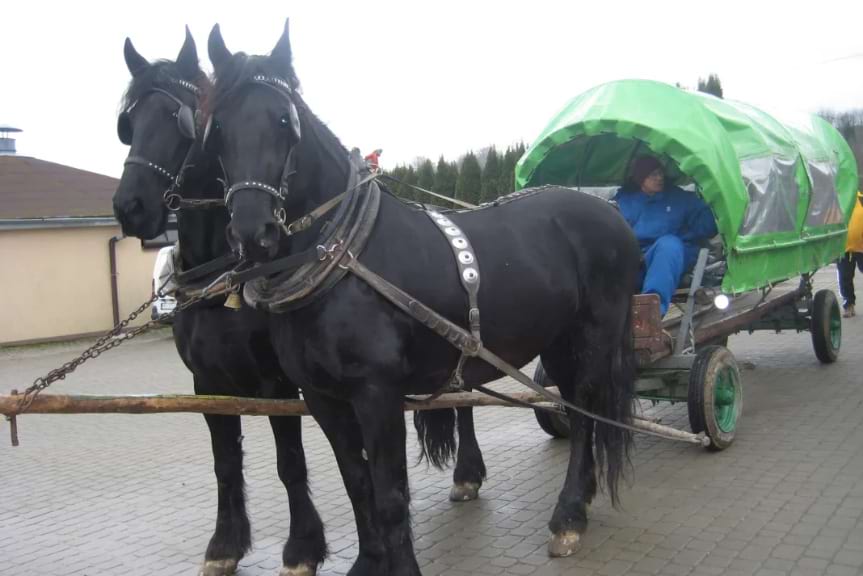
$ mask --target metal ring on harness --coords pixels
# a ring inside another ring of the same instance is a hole
[[[179,194],[171,193],[170,188],[163,197],[164,204],[168,210],[172,212],[176,212],[180,210],[182,206],[182,198]]]

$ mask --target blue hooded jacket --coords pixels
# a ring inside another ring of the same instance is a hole
[[[713,214],[710,209],[696,193],[686,191],[675,185],[666,185],[662,191],[650,196],[635,188],[627,186],[619,189],[614,199],[618,204],[622,214],[634,231],[642,251],[646,251],[660,237],[666,235],[674,235],[681,239],[685,246],[687,263],[693,262],[698,251],[698,243],[717,234],[717,229]]]

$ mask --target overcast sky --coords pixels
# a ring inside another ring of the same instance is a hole
[[[348,147],[383,148],[384,168],[422,156],[451,158],[493,144],[502,147],[522,139],[528,144],[570,98],[599,83],[622,78],[644,78],[695,86],[699,77],[718,73],[727,97],[782,111],[863,108],[863,0],[822,0],[794,5],[788,2],[757,1],[547,2],[393,1],[331,2],[316,0],[285,2],[224,1],[56,2],[7,1],[0,36],[0,122],[25,130],[18,137],[18,153],[118,177],[127,150],[115,137],[119,100],[130,78],[121,51],[127,35],[146,59],[176,58],[187,23],[197,42],[202,65],[210,71],[205,41],[213,24],[219,22],[229,50],[257,54],[269,52],[277,41],[286,17],[290,17],[294,61],[306,101]]]

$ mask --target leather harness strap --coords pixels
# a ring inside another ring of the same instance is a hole
[[[176,283],[181,287],[216,273],[221,273],[238,263],[237,257],[231,252],[200,265],[185,271],[176,272],[175,277]]]
[[[243,293],[246,301],[251,305],[276,313],[290,311],[306,305],[319,298],[346,275],[346,270],[338,266],[341,254],[346,251],[358,255],[364,247],[376,222],[380,199],[380,189],[375,181],[376,176],[372,174],[360,179],[359,163],[356,158],[352,158],[355,168],[352,172],[347,188],[338,203],[329,201],[308,215],[296,221],[298,226],[308,227],[327,212],[338,206],[338,210],[331,220],[324,225],[319,242],[314,249],[316,257],[296,267],[292,261],[290,268],[270,277],[266,269],[259,266],[249,271]],[[272,262],[275,266],[287,258]],[[302,223],[308,217],[309,221]]]
[[[468,296],[468,321],[472,336],[481,344],[480,323],[480,313],[478,305],[478,295],[480,280],[478,261],[466,235],[452,220],[436,211],[424,211],[444,236],[454,255],[461,284]],[[455,390],[464,390],[463,370],[468,356],[463,352],[448,383],[436,394],[439,395],[448,389]]]
[[[350,254],[343,254],[341,266],[366,282],[394,305],[435,332],[467,355],[481,359],[553,403],[561,405],[596,421],[637,433],[642,433],[666,439],[704,444],[704,435],[689,434],[677,431],[677,435],[636,426],[616,421],[588,411],[568,401],[536,383],[522,372],[482,346],[481,342],[468,332],[442,316],[368,269]],[[480,390],[486,392],[484,388]]]

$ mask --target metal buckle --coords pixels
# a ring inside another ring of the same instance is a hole
[[[306,215],[301,218],[287,225],[286,230],[286,234],[289,236],[305,230],[311,225],[312,219],[310,215]]]

